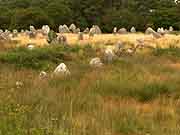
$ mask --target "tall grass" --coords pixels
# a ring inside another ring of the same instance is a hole
[[[102,69],[94,69],[89,66],[89,59],[97,55],[97,51],[89,46],[84,47],[64,48],[64,47],[36,49],[31,51],[22,48],[10,50],[1,54],[0,55],[0,135],[8,134],[9,135],[86,135],[103,135],[107,134],[112,135],[144,135],[148,134],[167,135],[179,135],[180,131],[180,126],[179,122],[180,118],[179,99],[180,79],[179,74],[180,72],[178,68],[172,68],[169,64],[174,63],[174,59],[178,62],[178,58],[169,57],[169,50],[162,53],[158,52],[144,55],[125,56],[117,60],[110,64],[106,64]],[[39,71],[47,65],[43,62],[51,63],[53,67],[46,68],[49,75],[60,62],[65,62],[72,73],[70,77],[54,77],[50,75],[44,79],[38,78]],[[24,84],[20,87],[16,86],[16,81],[20,81]],[[42,66],[33,66],[37,62]]]

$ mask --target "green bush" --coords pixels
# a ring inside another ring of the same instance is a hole
[[[74,53],[74,52],[78,51],[78,47],[76,48],[77,47],[72,48],[60,46],[57,47],[53,46],[54,47],[41,48],[37,48],[33,50],[29,50],[26,48],[19,48],[7,51],[0,54],[0,62],[3,63],[13,64],[18,67],[23,67],[37,69],[43,69],[48,67],[48,65],[55,64],[57,64],[64,61],[71,61],[72,59],[70,53]]]

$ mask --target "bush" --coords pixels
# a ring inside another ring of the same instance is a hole
[[[23,67],[37,69],[45,69],[49,68],[50,65],[57,64],[66,60],[67,61],[68,61],[72,60],[70,53],[71,52],[75,52],[79,49],[77,48],[71,48],[59,46],[60,47],[53,47],[41,48],[37,48],[33,50],[29,50],[26,48],[19,48],[11,50],[8,51],[1,54],[0,55],[0,62],[4,63],[13,64],[18,67],[22,68]]]

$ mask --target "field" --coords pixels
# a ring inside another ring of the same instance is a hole
[[[43,47],[43,44],[33,50],[29,50],[24,47],[14,48],[3,46],[0,53],[0,135],[179,135],[180,133],[180,48],[180,36],[168,35],[160,39],[153,39],[152,37],[143,34],[115,35],[106,34],[106,35],[97,36],[92,39],[86,39],[83,41],[77,41],[76,35],[68,35],[68,42],[72,46],[64,46],[58,45]],[[124,55],[115,59],[112,63],[104,63],[103,68],[94,68],[89,65],[89,61],[95,57],[103,57],[101,50],[102,46],[111,46],[115,43],[120,40],[129,44],[135,44],[138,38],[144,38],[146,43],[155,48],[144,49],[139,52],[132,55]],[[71,72],[71,76],[52,76],[54,70],[61,62],[65,63]],[[39,78],[39,74],[42,70],[48,72],[48,77],[43,79]]]
[[[148,45],[154,47],[168,48],[168,47],[173,45],[174,46],[180,47],[180,35],[174,35],[168,34],[163,37],[164,38],[156,39],[155,39],[151,36],[153,35],[146,35],[142,33],[138,33],[134,34],[129,33],[129,34],[122,35],[116,34],[117,35],[111,34],[105,34],[95,35],[95,37],[91,38],[90,39],[88,34],[84,34],[84,40],[80,41],[78,39],[78,35],[76,34],[62,34],[65,35],[67,37],[67,41],[69,45],[85,45],[89,44],[93,46],[96,45],[100,46],[100,45],[104,46],[105,45],[113,45],[120,41],[130,44],[136,44],[138,38],[139,39],[143,39],[146,45]],[[40,47],[46,46],[48,44],[46,40],[43,36],[39,34],[35,39],[31,39],[25,35],[23,34],[19,34],[18,37],[14,38],[13,39],[14,42],[7,44],[6,42],[3,46],[3,47],[8,48],[25,46],[28,44],[34,44]]]

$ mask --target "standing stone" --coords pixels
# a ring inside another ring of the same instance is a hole
[[[136,33],[136,30],[134,26],[130,29],[131,34],[132,33]]]
[[[150,27],[148,27],[145,32],[145,34],[153,34],[151,33],[156,32]]]
[[[70,33],[69,28],[68,29],[67,25],[60,25],[59,28],[59,33]]]
[[[95,34],[101,34],[102,32],[99,26],[97,25],[93,25],[94,31],[95,29]]]
[[[121,34],[127,34],[128,33],[126,29],[124,28],[122,28],[118,30],[118,33]]]
[[[162,36],[162,35],[158,33],[151,28],[150,27],[148,28],[147,29],[145,33],[148,34],[152,34],[153,36],[153,37],[157,38],[161,38]]]
[[[93,36],[97,33],[96,32],[95,28],[91,28],[89,32],[89,37],[95,37]]]
[[[75,24],[71,24],[69,27],[69,30],[73,33],[77,32],[76,31],[76,25]]]
[[[47,25],[43,25],[42,27],[42,31],[44,35],[48,35],[48,34],[50,31],[50,27]]]
[[[161,33],[161,28],[158,28],[157,31],[159,33]]]
[[[174,30],[174,29],[171,25],[169,28],[170,33],[171,32],[175,31]]]
[[[165,32],[164,28],[160,27],[162,28],[158,28],[157,31],[159,34],[164,35],[165,33]]]
[[[90,30],[89,30],[88,26],[83,32],[84,34],[88,34]]]
[[[36,31],[35,27],[31,25],[29,28],[30,28],[30,31]]]
[[[113,34],[117,34],[117,27],[114,27],[113,30]]]

